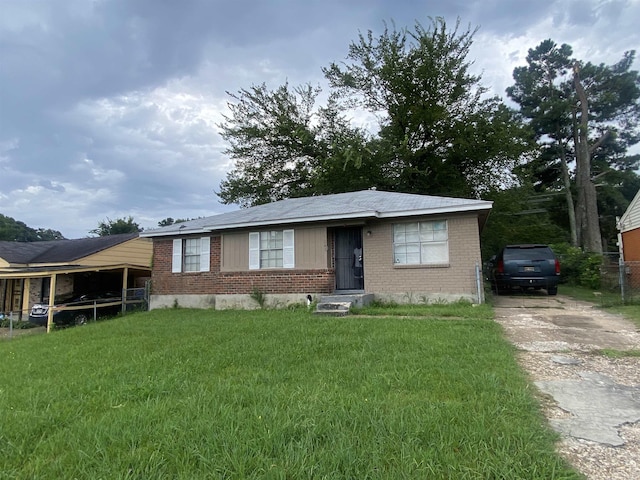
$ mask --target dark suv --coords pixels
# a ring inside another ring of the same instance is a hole
[[[494,257],[490,260],[489,269],[489,279],[491,283],[492,290],[497,293],[515,288],[528,289],[545,289],[549,295],[556,295],[560,276],[560,263],[550,246],[538,244],[524,244],[522,245],[509,245],[505,247]]]

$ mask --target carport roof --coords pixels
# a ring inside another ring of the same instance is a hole
[[[124,242],[138,237],[137,233],[67,240],[58,240],[38,242],[18,242],[0,241],[0,258],[11,264],[31,264],[70,263],[76,260],[96,253]]]
[[[117,264],[119,265],[97,266],[73,265],[42,266],[34,267],[27,267],[23,266],[0,269],[0,279],[15,278],[41,277],[53,274],[89,272],[106,271],[116,271],[126,269],[130,272],[140,272],[149,273],[150,269],[142,267],[138,265],[124,264]]]

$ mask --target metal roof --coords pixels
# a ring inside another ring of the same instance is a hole
[[[167,236],[176,235],[282,224],[303,223],[356,219],[388,218],[472,211],[484,211],[486,215],[493,205],[490,201],[368,190],[355,192],[287,199],[257,206],[146,231],[141,233],[141,237]]]

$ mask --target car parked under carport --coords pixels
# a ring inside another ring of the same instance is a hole
[[[53,322],[57,327],[76,325],[83,325],[91,320],[95,320],[99,318],[115,316],[122,311],[122,296],[116,292],[107,292],[103,293],[86,294],[71,298],[68,300],[53,306]],[[47,326],[49,311],[49,306],[45,304],[35,304],[32,308],[29,315],[29,321],[40,326]]]

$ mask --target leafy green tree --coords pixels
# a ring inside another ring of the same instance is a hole
[[[44,241],[57,240],[64,239],[64,236],[58,231],[51,229],[35,228],[36,241]]]
[[[494,201],[492,211],[483,230],[481,241],[483,258],[487,259],[501,248],[508,244],[529,243],[562,243],[568,241],[568,231],[557,223],[552,217],[554,210],[543,202],[531,183],[506,189],[496,189],[486,193],[483,198]]]
[[[460,31],[459,21],[451,32],[442,18],[435,18],[427,29],[418,23],[413,30],[386,30],[376,39],[371,31],[350,45],[347,62],[341,65],[334,63],[323,70],[331,86],[348,107],[365,109],[379,119],[379,138],[383,154],[388,160],[387,168],[396,189],[408,192],[464,196],[475,196],[490,187],[512,182],[503,172],[510,172],[530,147],[529,136],[517,114],[509,110],[497,97],[485,98],[486,89],[480,82],[480,77],[470,73],[471,62],[467,58],[475,30]]]
[[[559,46],[551,40],[546,40],[528,53],[527,65],[514,69],[515,84],[507,89],[508,95],[520,105],[521,112],[529,121],[541,146],[539,156],[532,162],[530,171],[538,182],[538,189],[564,190],[572,244],[598,253],[602,252],[600,223],[595,179],[608,175],[614,170],[631,170],[638,167],[637,158],[626,156],[627,149],[640,141],[639,121],[640,117],[640,84],[637,72],[630,70],[635,55],[633,51],[625,53],[621,61],[611,66],[585,63],[572,58],[572,48],[566,44]],[[570,174],[571,163],[575,163],[575,175]]]
[[[263,84],[231,94],[230,113],[220,126],[222,136],[230,145],[226,152],[235,163],[217,193],[224,203],[238,203],[245,207],[283,198],[350,191],[375,187],[386,190],[458,196],[477,196],[491,187],[513,183],[511,172],[532,147],[531,135],[517,112],[510,110],[497,97],[483,98],[486,90],[480,83],[480,78],[469,73],[470,62],[466,60],[473,37],[471,30],[459,32],[459,25],[449,33],[443,19],[435,19],[427,30],[417,23],[414,31],[386,31],[376,39],[371,32],[350,45],[346,64],[332,64],[323,70],[330,85],[327,106],[316,105],[320,90],[309,85],[293,88],[286,84],[272,91]],[[379,119],[372,129],[357,128],[351,118],[363,114]]]
[[[119,218],[115,220],[112,220],[108,218],[104,221],[99,222],[98,227],[88,232],[100,237],[118,234],[131,233],[137,233],[144,230],[135,222],[131,216],[124,218]]]
[[[367,147],[368,137],[364,131],[350,125],[335,102],[331,98],[325,107],[316,106],[316,101],[321,89],[306,85],[293,88],[286,84],[274,90],[269,90],[264,83],[230,95],[234,101],[229,103],[230,114],[220,126],[222,137],[230,143],[225,153],[236,162],[221,185],[218,194],[224,203],[238,203],[242,206],[256,205],[286,198],[353,190],[374,186],[381,177]]]
[[[564,79],[571,66],[572,48],[567,45],[558,46],[550,40],[546,40],[534,49],[529,50],[527,58],[528,67],[516,67],[513,73],[515,84],[507,89],[507,94],[520,105],[521,113],[528,119],[540,146],[539,155],[532,161],[530,171],[535,181],[543,188],[564,189],[566,203],[571,207],[565,210],[568,216],[570,235],[572,245],[578,245],[578,240],[570,173],[568,164],[573,159],[574,151],[571,147],[572,129],[571,117],[566,115],[571,109],[571,94]]]
[[[181,223],[191,220],[189,219],[175,219],[175,221],[172,217],[168,217],[158,222],[158,226],[161,227],[172,225],[177,223]]]
[[[27,242],[42,241],[64,239],[63,235],[58,231],[40,228],[36,229],[27,226],[24,222],[18,221],[10,217],[0,214],[0,241],[12,241]]]
[[[320,154],[312,121],[315,103],[319,90],[309,85],[291,89],[287,83],[274,91],[267,90],[266,84],[240,90],[237,94],[229,94],[235,102],[229,103],[230,115],[225,117],[225,123],[220,125],[222,137],[231,145],[225,152],[237,163],[221,184],[219,195],[224,203],[239,203],[244,206],[261,204],[284,198],[304,195],[304,191],[309,188],[314,159]]]

